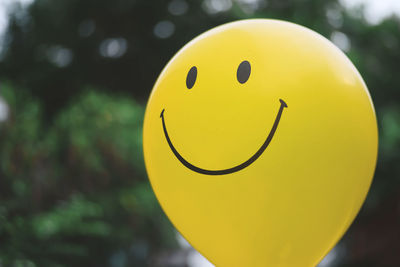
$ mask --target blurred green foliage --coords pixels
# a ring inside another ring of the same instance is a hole
[[[399,266],[400,215],[398,205],[400,198],[400,77],[397,73],[400,56],[400,19],[392,16],[376,25],[370,25],[362,15],[362,9],[347,11],[338,0],[271,0],[267,1],[223,0],[172,0],[168,1],[126,0],[60,0],[56,1],[36,0],[27,10],[15,5],[10,14],[8,30],[3,42],[4,48],[0,58],[0,96],[4,98],[10,109],[8,120],[0,122],[0,266],[156,266],[161,254],[176,249],[175,232],[162,212],[152,192],[145,173],[141,145],[141,131],[145,102],[160,71],[177,50],[198,34],[222,23],[245,18],[272,18],[288,20],[308,27],[331,39],[344,50],[365,79],[376,107],[380,134],[379,156],[375,179],[365,205],[349,231],[339,245],[338,257],[330,266]]]
[[[162,214],[144,174],[144,165],[142,156],[141,139],[143,108],[131,99],[121,96],[111,96],[87,89],[69,106],[59,113],[51,125],[43,126],[40,103],[23,91],[19,91],[7,84],[3,84],[2,93],[11,109],[11,118],[1,125],[0,140],[1,163],[0,196],[0,261],[7,266],[26,260],[38,266],[107,266],[113,254],[125,252],[127,263],[144,265],[150,254],[160,246],[174,246],[171,242],[173,234],[171,226]],[[128,261],[130,254],[135,255]]]

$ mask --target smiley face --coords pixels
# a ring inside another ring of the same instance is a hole
[[[356,69],[344,54],[325,38],[306,28],[286,22],[260,19],[240,21],[221,26],[204,33],[187,44],[166,65],[153,88],[146,110],[143,133],[143,142],[146,167],[153,189],[163,209],[174,225],[192,245],[217,266],[315,266],[340,238],[353,220],[365,199],[374,171],[377,152],[377,130],[374,109],[366,86]]]
[[[198,173],[208,175],[224,175],[239,171],[247,167],[260,157],[265,150],[268,146],[274,136],[280,121],[284,108],[287,108],[287,104],[281,98],[280,101],[281,104],[272,127],[265,141],[257,151],[247,160],[238,165],[227,169],[215,170],[210,170],[201,168],[196,166],[192,164],[188,161],[177,151],[172,142],[169,136],[166,125],[164,115],[165,109],[162,110],[160,116],[162,123],[164,134],[167,142],[171,150],[174,154],[177,159],[186,167],[191,170]],[[237,70],[237,79],[239,83],[244,84],[249,79],[251,70],[251,66],[249,62],[245,60],[240,63]],[[187,75],[186,82],[186,86],[189,90],[194,86],[197,76],[197,69],[194,65],[189,71]]]

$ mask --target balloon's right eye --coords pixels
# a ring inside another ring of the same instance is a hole
[[[251,66],[249,62],[247,61],[242,61],[238,67],[237,72],[237,80],[242,84],[246,82],[249,79],[251,71]]]

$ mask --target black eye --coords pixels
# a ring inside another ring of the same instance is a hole
[[[189,71],[186,78],[186,85],[188,89],[190,89],[194,86],[197,76],[197,69],[194,65]]]
[[[241,84],[245,83],[248,80],[250,75],[251,69],[250,63],[247,61],[242,61],[238,67],[237,72],[237,79]]]

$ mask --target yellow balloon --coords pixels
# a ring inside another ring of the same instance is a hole
[[[239,21],[220,26],[202,34],[187,44],[171,59],[158,78],[147,105],[144,124],[144,154],[147,171],[154,191],[165,212],[175,226],[192,245],[215,265],[225,267],[246,266],[315,266],[343,235],[357,214],[367,194],[374,172],[377,155],[377,126],[373,104],[365,84],[355,67],[341,51],[321,35],[301,26],[277,20],[257,19]]]

